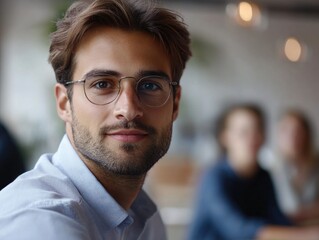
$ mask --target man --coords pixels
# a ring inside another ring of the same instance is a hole
[[[0,239],[86,239],[96,240],[101,239],[166,239],[164,227],[154,204],[141,189],[147,172],[167,151],[170,144],[173,122],[177,117],[181,91],[179,81],[186,63],[191,54],[189,46],[189,33],[179,16],[168,10],[138,1],[133,2],[125,0],[80,0],[71,5],[65,16],[57,25],[57,31],[53,33],[49,59],[55,72],[57,81],[55,92],[58,116],[65,122],[66,133],[55,155],[47,154],[41,157],[33,170],[21,176],[0,193]]]

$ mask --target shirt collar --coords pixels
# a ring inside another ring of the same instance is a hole
[[[157,207],[144,191],[142,189],[138,195],[134,202],[133,203],[131,208],[135,215],[139,220],[141,222],[144,224],[148,218],[149,219],[157,210]]]
[[[81,196],[84,200],[93,210],[95,214],[101,218],[102,222],[106,224],[109,227],[114,228],[121,225],[129,225],[134,221],[129,215],[113,198],[105,189],[79,157],[68,139],[67,135],[64,135],[57,152],[54,154],[53,159],[54,164],[69,177],[78,190]],[[149,218],[157,211],[156,206],[143,190],[142,190],[134,201],[130,211],[132,212],[135,218],[144,223]]]
[[[128,218],[128,214],[112,197],[104,188],[87,167],[79,157],[71,144],[67,136],[65,135],[62,140],[59,147],[57,152],[53,157],[54,164],[69,177],[78,190],[81,196],[84,200],[93,210],[95,214],[101,218],[103,223],[112,228],[120,225],[124,220]]]

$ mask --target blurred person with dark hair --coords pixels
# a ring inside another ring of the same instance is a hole
[[[19,148],[15,140],[4,125],[0,122],[0,190],[2,189],[14,180],[21,174],[25,171],[25,165]]]
[[[189,33],[183,20],[179,15],[150,1],[138,0],[80,0],[74,2],[61,20],[57,24],[57,31],[52,34],[49,60],[56,74],[55,96],[58,116],[64,121],[66,132],[56,153],[42,155],[34,168],[21,176],[0,192],[0,240],[28,239],[33,240],[114,240],[118,239],[133,240],[166,240],[166,231],[157,207],[142,188],[147,174],[154,164],[165,155],[169,148],[171,140],[173,123],[178,116],[181,93],[180,80],[188,59],[191,55]]]
[[[299,110],[291,109],[282,114],[278,123],[276,134],[277,138],[276,153],[277,157],[269,169],[271,171],[278,197],[279,203],[284,212],[288,214],[296,223],[304,223],[319,220],[319,159],[314,144],[314,131],[310,122],[306,115]]]
[[[258,165],[258,154],[264,142],[265,128],[265,122],[263,114],[260,108],[254,105],[243,105],[232,106],[223,113],[218,124],[217,136],[223,152],[222,156],[217,164],[211,168],[204,174],[200,188],[194,220],[191,226],[189,239],[194,240],[242,240],[265,239],[269,240],[278,239],[282,240],[319,239],[319,229],[315,228],[302,228],[292,227],[290,222],[280,210],[276,201],[274,189],[269,174]]]

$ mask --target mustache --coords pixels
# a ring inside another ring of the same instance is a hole
[[[125,121],[125,120],[113,125],[105,126],[101,127],[99,133],[100,135],[104,135],[108,133],[109,132],[124,129],[135,129],[144,131],[151,135],[155,134],[157,133],[156,129],[150,126],[149,126],[137,121]]]

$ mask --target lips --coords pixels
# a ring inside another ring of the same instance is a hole
[[[126,129],[124,130],[119,130],[107,133],[106,135],[109,136],[114,139],[121,142],[126,142],[126,143],[130,142],[131,143],[138,142],[142,140],[148,136],[148,134],[146,131],[135,129]]]

